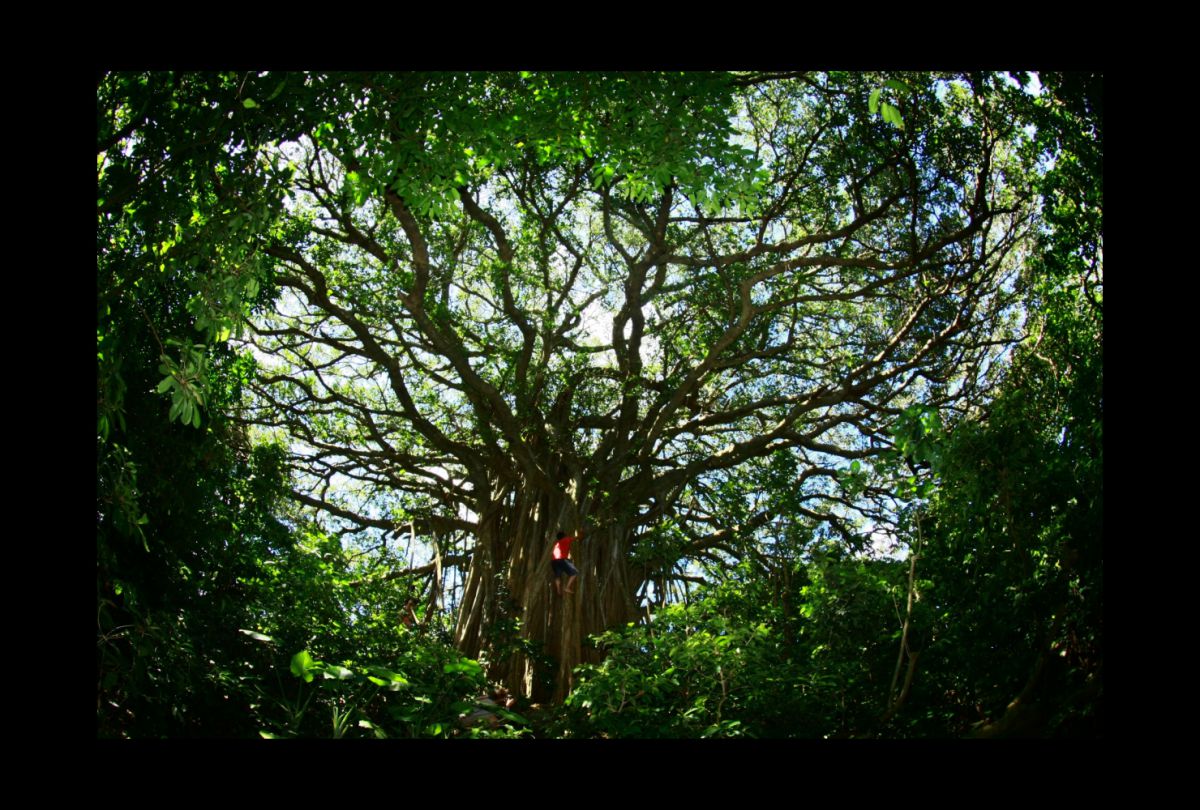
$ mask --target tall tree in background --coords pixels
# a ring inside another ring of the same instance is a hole
[[[842,467],[882,450],[891,418],[910,402],[964,408],[986,390],[999,347],[1012,339],[1014,255],[1027,230],[1030,190],[1015,145],[1022,135],[991,78],[821,76],[522,75],[352,76],[313,80],[307,90],[321,109],[318,124],[266,156],[260,171],[288,177],[291,196],[277,228],[261,237],[259,253],[275,260],[276,303],[255,316],[248,336],[263,369],[249,421],[286,431],[304,487],[297,498],[366,531],[415,531],[436,538],[441,552],[455,535],[467,538],[470,558],[455,638],[466,654],[489,657],[493,675],[529,695],[541,682],[531,656],[488,656],[485,629],[516,618],[522,635],[555,661],[554,693],[564,695],[589,635],[632,620],[655,555],[638,554],[640,544],[665,538],[657,568],[719,552],[775,517],[773,504],[748,508],[737,484],[768,460],[791,471],[796,513],[853,543],[862,543],[868,517],[843,488]],[[549,586],[549,544],[558,526],[587,533],[574,550],[582,574],[577,595],[558,601]]]
[[[576,664],[598,657],[585,638],[634,619],[647,582],[686,577],[688,560],[737,558],[785,510],[794,531],[824,534],[856,546],[888,518],[887,496],[861,463],[886,450],[894,417],[913,402],[959,414],[984,401],[1019,330],[1018,281],[1033,222],[1037,157],[1024,128],[1038,115],[998,76],[547,74],[491,75],[180,75],[103,77],[99,85],[100,600],[113,602],[105,561],[136,548],[143,500],[133,476],[151,462],[149,444],[134,459],[120,421],[129,379],[148,410],[157,386],[164,416],[230,434],[225,446],[238,447],[245,425],[276,431],[289,452],[297,502],[317,510],[335,529],[381,541],[408,532],[432,541],[437,570],[455,558],[468,567],[454,636],[462,652],[487,659],[493,676],[526,694],[563,697]],[[560,601],[549,586],[551,541],[558,526],[587,533],[572,550],[582,573],[576,594]],[[248,382],[249,356],[259,367],[249,402],[209,382],[211,365]],[[514,628],[524,654],[503,655],[492,630]],[[246,349],[239,364],[215,348],[230,340]],[[202,424],[216,410],[234,417]]]

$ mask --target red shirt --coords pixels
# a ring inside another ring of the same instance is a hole
[[[570,548],[571,544],[575,542],[578,538],[569,535],[557,540],[554,546],[552,555],[554,560],[565,559],[569,558]]]

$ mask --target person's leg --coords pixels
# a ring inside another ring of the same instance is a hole
[[[551,562],[552,570],[552,577],[555,590],[557,595],[562,596],[562,587],[561,580],[563,576],[570,572],[565,561],[556,559]]]
[[[567,594],[572,594],[574,591],[574,584],[577,578],[577,575],[572,575],[568,578],[565,591],[563,591]]]

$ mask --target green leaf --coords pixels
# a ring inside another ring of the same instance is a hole
[[[354,672],[348,668],[338,665],[331,665],[325,668],[324,677],[328,679],[333,679],[344,680],[354,676]]]
[[[157,388],[157,393],[162,394],[169,390],[174,380],[174,377],[165,377],[159,384]]]
[[[889,79],[884,82],[886,87],[903,93],[907,93],[911,94],[913,91],[908,85],[901,81],[894,79]]]
[[[887,103],[881,104],[881,113],[884,120],[903,130],[903,119],[899,109]]]
[[[314,678],[310,671],[317,663],[308,651],[304,650],[294,655],[291,660],[290,669],[293,675],[297,677],[301,677],[307,682],[311,682]]]
[[[386,679],[396,681],[403,681],[404,679],[402,675],[384,667],[372,665],[372,666],[368,667],[369,672]]]
[[[243,101],[243,107],[247,109],[251,109],[255,108],[259,106],[253,99],[248,98]]]
[[[380,666],[370,666],[368,669],[368,680],[377,685],[382,687],[386,687],[391,691],[397,691],[403,687],[408,686],[409,682],[400,674]]]
[[[878,109],[879,96],[881,92],[881,88],[876,88],[871,93],[869,97],[869,111],[872,115],[876,113]]]
[[[530,721],[518,713],[496,706],[493,710],[494,713],[506,720],[524,725],[530,725]]]
[[[476,661],[469,659],[460,659],[459,661],[443,665],[443,672],[447,674],[457,672],[467,673],[473,675],[477,675],[482,674],[482,668]]]
[[[274,639],[266,635],[251,630],[238,628],[240,632],[249,636],[255,640],[264,642],[273,643]]]

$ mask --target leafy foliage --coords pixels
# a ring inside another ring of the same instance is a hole
[[[298,736],[365,737],[375,739],[460,736],[517,738],[526,735],[528,722],[523,716],[493,704],[481,704],[473,698],[486,689],[486,680],[479,664],[458,654],[448,646],[410,636],[402,640],[391,668],[347,659],[337,665],[316,659],[305,649],[292,656],[288,668],[296,680],[275,690],[259,689],[260,699],[253,706],[262,737],[279,738]],[[496,719],[492,726],[467,726],[459,719],[485,706]]]
[[[97,723],[100,736],[423,737],[473,736],[736,737],[1095,735],[1103,732],[1103,182],[1102,80],[1086,73],[1024,75],[830,72],[797,74],[441,74],[111,73],[97,80]],[[573,600],[551,597],[545,542],[559,525],[588,527],[573,553],[582,573]],[[519,707],[481,700],[499,680],[523,696]]]
[[[664,606],[650,623],[609,632],[595,639],[608,653],[602,665],[581,667],[579,683],[566,702],[571,733],[607,737],[840,737],[874,727],[888,700],[887,682],[899,633],[895,599],[902,593],[903,571],[899,562],[861,560],[820,553],[807,562],[775,562],[773,573],[740,569],[718,586],[700,589],[692,602]]]

